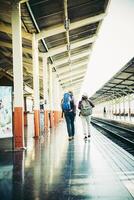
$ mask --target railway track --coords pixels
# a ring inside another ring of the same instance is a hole
[[[134,130],[121,126],[112,123],[104,120],[102,119],[96,118],[92,118],[91,122],[94,127],[98,129],[101,133],[110,139],[124,149],[130,153],[134,156]]]

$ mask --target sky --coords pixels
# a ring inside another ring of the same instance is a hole
[[[134,0],[111,0],[107,11],[107,15],[104,19],[101,25],[98,33],[98,37],[95,43],[94,42],[93,50],[90,57],[88,67],[87,73],[84,81],[83,84],[81,93],[85,93],[84,92],[88,93],[89,97],[90,97],[99,89],[109,80],[113,77],[112,76],[118,72],[134,55]]]

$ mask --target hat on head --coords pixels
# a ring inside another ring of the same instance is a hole
[[[87,97],[88,99],[88,94],[87,93],[83,93],[82,97]]]

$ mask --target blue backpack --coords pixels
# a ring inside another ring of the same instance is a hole
[[[71,101],[71,97],[69,93],[65,93],[63,97],[62,107],[63,111],[66,111],[71,110],[71,106],[70,101]]]

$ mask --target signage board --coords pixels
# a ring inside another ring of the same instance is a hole
[[[12,87],[10,86],[0,86],[0,138],[6,138],[13,137],[12,122]]]

